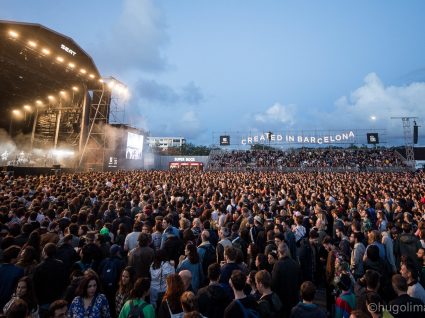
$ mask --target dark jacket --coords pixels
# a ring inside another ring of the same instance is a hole
[[[394,243],[394,253],[396,257],[396,264],[400,264],[400,260],[401,256],[406,256],[414,264],[416,264],[416,260],[417,258],[416,253],[421,246],[420,240],[414,235],[409,233],[402,233],[399,237]]]
[[[65,243],[60,246],[57,250],[56,258],[62,261],[67,271],[68,274],[73,264],[79,260],[79,258],[78,254],[73,247],[69,244]]]
[[[18,280],[24,275],[24,270],[21,268],[12,264],[6,263],[2,263],[4,264],[0,264],[0,309],[2,309],[6,303],[10,300]]]
[[[327,316],[324,310],[321,309],[318,305],[314,304],[306,304],[299,302],[291,311],[290,318],[326,318]]]
[[[227,307],[231,300],[228,296],[224,288],[219,284],[212,284],[207,286],[200,289],[197,294],[198,296],[198,304],[200,313],[205,316],[209,318],[223,318],[225,308]]]
[[[258,309],[261,318],[275,318],[280,317],[280,312],[282,309],[282,304],[279,297],[276,293],[272,292],[274,293],[264,296],[263,296],[257,301],[258,305]]]
[[[64,265],[62,261],[49,257],[51,258],[47,258],[36,267],[34,273],[34,277],[33,277],[35,292],[40,305],[49,304],[61,297],[67,285],[67,281],[66,270]]]
[[[298,263],[288,256],[282,258],[274,265],[272,273],[272,290],[277,293],[283,305],[281,313],[282,313],[283,317],[289,317],[290,310],[299,302],[299,290],[301,282],[301,272]]]
[[[404,294],[399,296],[390,302],[389,305],[392,308],[413,308],[416,306],[422,306],[424,305],[420,299],[415,298],[411,297],[407,294]],[[423,312],[419,311],[413,312],[415,311],[397,311],[399,312],[392,311],[394,312],[389,312],[396,318],[423,318]]]

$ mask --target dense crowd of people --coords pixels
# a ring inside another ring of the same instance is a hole
[[[210,156],[209,167],[213,170],[229,170],[234,169],[239,170],[243,169],[258,170],[267,168],[273,170],[281,170],[287,168],[334,168],[361,169],[381,167],[403,167],[404,165],[399,155],[393,149],[335,149],[331,148],[327,149],[313,149],[301,148],[303,149],[281,150],[263,150],[247,151],[237,150],[216,152]]]
[[[0,177],[0,311],[7,317],[57,318],[224,317],[316,317],[352,318],[375,317],[425,317],[425,176],[423,172],[411,173],[320,173],[157,171],[133,171],[129,172],[93,172],[48,176]],[[294,154],[287,153],[236,154],[233,163],[264,159],[267,165],[271,155],[289,165],[300,159],[321,164],[346,164],[355,158],[356,164],[376,164],[376,159],[389,165],[396,163],[390,153],[378,150],[369,158],[360,159],[363,152],[330,152],[323,150],[319,155],[304,151]],[[316,292],[320,288],[327,301],[318,306]]]

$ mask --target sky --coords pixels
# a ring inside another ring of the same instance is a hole
[[[127,101],[119,101],[120,107],[125,107],[125,123],[149,131],[152,136],[182,136],[192,143],[206,145],[217,143],[220,133],[229,132],[245,134],[258,132],[315,129],[386,129],[389,138],[402,136],[402,120],[391,120],[392,116],[418,116],[417,123],[421,125],[419,143],[425,145],[425,123],[422,114],[425,107],[425,1],[371,0],[264,1],[242,0],[229,1],[161,0],[72,0],[0,0],[0,19],[38,23],[73,38],[94,60],[102,76],[114,76],[129,87],[132,97]]]

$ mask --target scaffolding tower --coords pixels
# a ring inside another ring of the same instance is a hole
[[[406,156],[406,161],[407,165],[413,169],[415,169],[414,148],[413,138],[413,134],[411,126],[411,120],[414,120],[418,118],[416,117],[391,117],[391,119],[401,119],[403,124],[403,133],[405,146]]]

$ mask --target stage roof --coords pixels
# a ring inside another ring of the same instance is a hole
[[[25,105],[34,105],[36,100],[47,100],[48,95],[58,96],[61,90],[70,91],[73,86],[82,87],[86,85],[89,90],[102,88],[100,81],[101,76],[93,60],[73,39],[39,24],[16,22],[0,20],[0,115]],[[9,114],[0,117],[0,126],[4,127],[5,117],[10,118]]]

